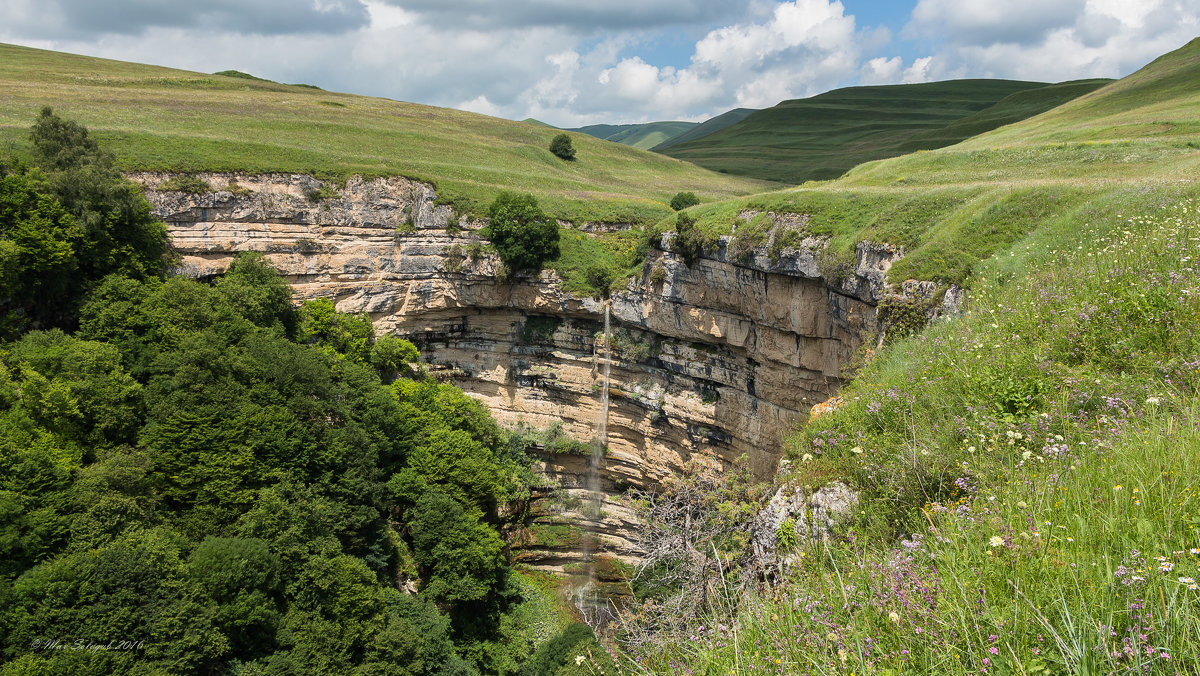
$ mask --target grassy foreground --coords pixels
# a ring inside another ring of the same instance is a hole
[[[811,420],[788,440],[788,480],[810,491],[839,479],[861,492],[855,514],[827,541],[796,545],[793,565],[784,583],[764,591],[721,587],[707,614],[664,633],[661,650],[633,656],[631,672],[669,674],[1200,674],[1200,351],[1200,186],[1194,178],[1200,137],[1186,121],[1200,113],[1199,40],[1124,80],[1057,110],[953,147],[864,165],[837,182],[692,209],[713,233],[743,206],[811,213],[810,226],[834,238],[909,238],[908,272],[924,266],[972,288],[966,312],[883,349],[843,391],[841,408]]]
[[[447,109],[281,84],[245,77],[205,74],[0,44],[0,147],[19,150],[27,147],[27,128],[44,104],[88,127],[96,138],[116,153],[121,168],[184,171],[299,172],[325,177],[403,175],[435,183],[441,198],[455,203],[462,211],[481,213],[500,190],[532,192],[550,215],[574,221],[641,222],[670,214],[667,203],[676,192],[688,190],[710,200],[765,189],[764,182],[716,174],[687,163],[574,133],[577,161],[563,162],[547,151],[556,129]]]
[[[1079,233],[1063,231],[1037,238],[989,262],[978,273],[971,311],[895,347],[865,370],[844,393],[844,407],[812,422],[790,442],[796,482],[842,477],[865,492],[859,513],[837,540],[796,552],[803,563],[776,595],[732,599],[736,612],[694,629],[701,640],[680,639],[663,657],[645,663],[656,673],[999,673],[1004,674],[1195,673],[1200,659],[1200,496],[1195,478],[1200,472],[1200,278],[1200,196],[1193,190],[1138,209],[1097,211]]]

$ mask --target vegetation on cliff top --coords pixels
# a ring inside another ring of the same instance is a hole
[[[580,134],[570,136],[580,158],[567,164],[554,157],[547,148],[559,130],[459,111],[231,76],[198,73],[0,44],[0,143],[20,151],[27,147],[27,123],[44,104],[89,127],[114,153],[117,167],[124,170],[231,171],[308,173],[323,177],[401,175],[434,183],[441,199],[454,203],[463,212],[481,214],[500,191],[513,190],[534,194],[550,216],[580,222],[642,222],[668,215],[667,200],[681,190],[693,190],[708,200],[765,189],[768,183],[720,175],[683,162]]]

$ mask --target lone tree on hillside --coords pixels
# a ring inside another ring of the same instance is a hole
[[[535,272],[540,270],[545,262],[557,259],[559,255],[559,234],[557,222],[542,213],[533,195],[501,192],[489,208],[489,224],[484,233],[493,244],[504,263],[514,272],[525,270]]]
[[[700,204],[699,198],[692,192],[679,192],[670,201],[671,210],[678,211]]]
[[[552,140],[549,149],[553,154],[564,160],[570,161],[575,159],[576,152],[572,144],[570,137],[566,134],[558,134]]]

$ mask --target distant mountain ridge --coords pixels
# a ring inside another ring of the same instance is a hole
[[[595,137],[638,148],[648,150],[696,127],[697,123],[677,121],[663,121],[638,124],[625,124],[619,125],[599,124],[566,130],[587,134]]]
[[[685,142],[703,137],[737,123],[749,115],[757,111],[757,109],[745,108],[737,108],[716,116],[685,131],[650,149],[659,152],[665,148]]]
[[[808,98],[784,101],[773,107],[751,113],[725,127],[692,139],[677,138],[654,149],[658,152],[720,172],[794,184],[837,177],[862,162],[896,156],[916,150],[943,147],[987,131],[1034,116],[1105,85],[1111,80],[1089,80],[1055,84],[994,79],[974,79],[903,85],[866,86],[842,88]]]

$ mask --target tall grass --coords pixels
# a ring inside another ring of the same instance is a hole
[[[658,655],[641,657],[632,667],[647,673],[926,674],[1200,674],[1200,397],[1200,219],[1195,202],[1184,197],[1163,205],[1165,192],[1139,191],[1107,204],[1091,204],[975,269],[972,306],[967,313],[896,346],[868,367],[843,394],[846,406],[811,423],[791,441],[792,481],[801,485],[837,475],[863,492],[857,513],[835,537],[796,552],[797,563],[785,585],[728,603]]]

